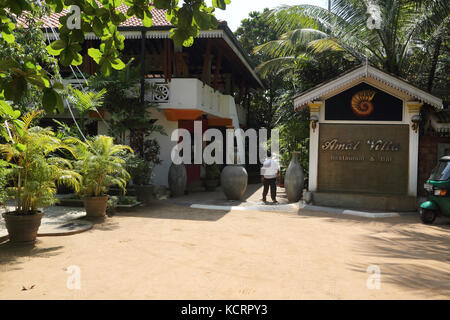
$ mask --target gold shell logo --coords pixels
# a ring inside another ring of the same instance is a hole
[[[369,116],[373,111],[374,109],[373,103],[371,102],[374,97],[376,93],[375,91],[371,90],[365,90],[358,92],[352,97],[351,102],[352,111],[358,116],[365,117]]]

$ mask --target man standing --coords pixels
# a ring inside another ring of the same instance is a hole
[[[272,159],[271,151],[268,151],[268,156],[265,161],[261,169],[261,174],[264,187],[263,190],[263,198],[262,200],[265,204],[268,191],[270,185],[271,196],[273,203],[279,203],[276,199],[276,183],[277,175],[280,169],[280,165],[276,159]]]

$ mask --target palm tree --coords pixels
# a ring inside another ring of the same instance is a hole
[[[8,189],[10,193],[16,200],[16,214],[33,214],[41,207],[53,204],[56,200],[54,196],[56,192],[56,183],[64,184],[78,191],[80,187],[81,180],[81,176],[72,170],[72,166],[70,161],[57,155],[58,151],[65,150],[73,154],[73,150],[59,139],[50,128],[43,128],[31,125],[32,121],[43,111],[32,111],[24,116],[13,124],[8,123],[8,130],[9,134],[4,136],[8,141],[0,146],[0,152],[9,165],[7,178],[12,182],[12,186]]]
[[[417,50],[425,50],[434,46],[439,52],[441,39],[448,33],[450,22],[450,8],[447,0],[425,0],[419,1],[397,0],[380,0],[375,10],[379,10],[380,25],[373,24],[374,28],[370,26],[368,1],[352,0],[334,0],[330,11],[321,7],[308,5],[282,6],[271,11],[267,19],[284,33],[279,40],[267,43],[255,49],[270,54],[274,59],[259,67],[263,70],[274,68],[284,69],[293,63],[297,63],[303,59],[313,59],[319,55],[324,55],[332,53],[339,53],[347,59],[362,62],[366,61],[390,73],[400,76],[407,74],[409,69],[409,57]],[[432,79],[435,73],[431,67],[429,72]],[[435,57],[439,59],[438,51]]]
[[[105,195],[110,187],[115,185],[119,187],[124,191],[130,176],[125,167],[125,160],[124,156],[127,151],[133,153],[133,151],[129,146],[114,144],[114,139],[111,137],[100,135],[83,142],[75,138],[69,138],[65,141],[69,144],[74,146],[76,159],[74,166],[76,171],[83,177],[80,192],[83,197],[97,197]]]

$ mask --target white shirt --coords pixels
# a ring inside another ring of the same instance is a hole
[[[264,162],[262,167],[261,170],[261,175],[265,177],[264,178],[268,179],[272,179],[277,177],[277,174],[280,169],[280,167],[279,162],[275,159],[270,158],[272,157],[268,157]]]

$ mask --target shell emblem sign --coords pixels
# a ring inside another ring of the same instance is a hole
[[[374,110],[374,106],[372,102],[372,100],[374,97],[376,93],[374,90],[364,90],[358,92],[354,94],[351,100],[351,106],[352,110],[357,116],[362,117],[366,117],[370,115],[371,115]]]

